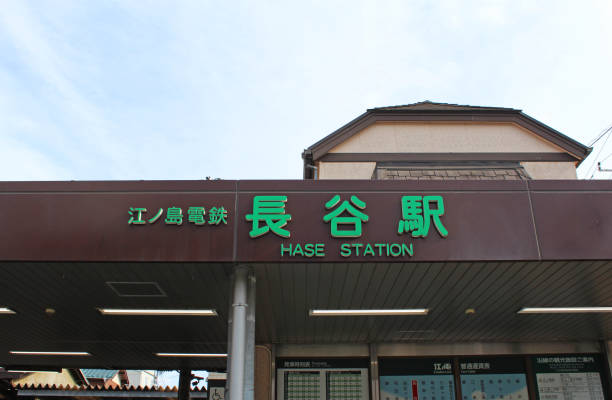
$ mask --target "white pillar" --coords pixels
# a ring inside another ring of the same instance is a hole
[[[226,394],[227,400],[254,400],[254,366],[255,340],[255,278],[248,266],[236,266],[233,274],[231,304],[228,325],[228,360]]]
[[[244,400],[254,400],[254,392],[255,348],[255,316],[256,306],[255,302],[256,288],[256,279],[253,274],[249,274],[248,281],[247,295],[248,303],[246,322],[246,348],[245,365]]]

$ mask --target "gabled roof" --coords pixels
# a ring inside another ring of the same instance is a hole
[[[305,149],[302,155],[305,163],[305,178],[308,173],[306,165],[310,165],[325,155],[334,147],[376,122],[426,121],[453,122],[470,121],[514,123],[526,129],[545,140],[554,144],[567,152],[569,161],[575,161],[579,163],[586,158],[592,149],[529,116],[518,109],[498,107],[485,107],[424,101],[417,103],[369,109],[364,113],[324,138]]]
[[[463,105],[444,103],[432,102],[428,100],[424,101],[405,105],[388,106],[369,109],[373,111],[378,110],[434,110],[438,111],[443,110],[476,110],[481,111],[485,110],[502,111],[516,111],[520,112],[521,110],[510,108],[494,107]]]

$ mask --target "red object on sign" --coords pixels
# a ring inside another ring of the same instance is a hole
[[[418,400],[418,381],[416,380],[412,380],[412,396],[413,400]]]

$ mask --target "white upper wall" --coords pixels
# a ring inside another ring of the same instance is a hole
[[[455,122],[442,123],[438,122],[377,122],[338,145],[328,152],[333,153],[455,153],[459,152],[474,153],[478,152],[487,153],[523,153],[527,152],[540,153],[553,153],[564,152],[562,149],[519,126],[511,123]]]

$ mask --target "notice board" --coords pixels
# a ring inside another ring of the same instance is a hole
[[[532,357],[532,363],[536,378],[538,400],[603,400],[604,398],[601,375],[601,361],[598,354],[570,354],[568,355],[549,355]]]
[[[454,379],[452,369],[452,359],[448,358],[379,358],[380,392],[381,400],[455,400]]]
[[[459,359],[461,388],[463,400],[528,400],[528,392],[524,359],[520,357],[471,357]]]

